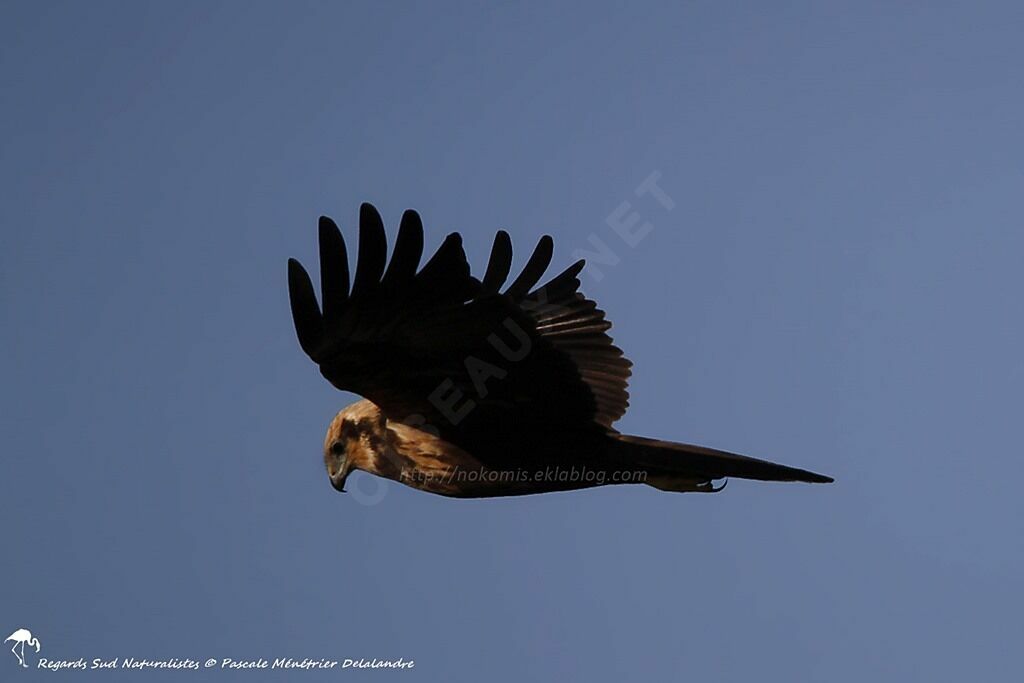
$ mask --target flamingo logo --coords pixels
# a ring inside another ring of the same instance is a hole
[[[40,650],[40,644],[38,639],[34,637],[28,629],[20,628],[3,641],[5,644],[10,641],[15,642],[11,649],[12,653],[17,657],[22,667],[28,668],[25,660],[24,653],[25,645],[35,648],[37,655]]]

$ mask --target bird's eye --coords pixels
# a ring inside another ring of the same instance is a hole
[[[338,456],[342,455],[344,451],[344,444],[340,441],[335,441],[330,447],[330,451],[333,455]]]

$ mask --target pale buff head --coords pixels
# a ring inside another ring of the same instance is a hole
[[[368,400],[361,400],[346,407],[337,414],[329,425],[324,443],[323,454],[325,465],[332,484],[336,490],[344,492],[344,484],[349,473],[355,469],[372,471],[375,457],[382,454],[386,440],[387,420],[378,407]]]

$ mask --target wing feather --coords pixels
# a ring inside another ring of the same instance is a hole
[[[325,319],[332,320],[337,318],[349,295],[349,280],[348,259],[345,244],[338,227],[330,218],[321,217],[319,221],[319,251],[321,267],[320,276],[323,301],[323,314]]]
[[[356,273],[352,289],[352,297],[368,293],[379,284],[383,273],[387,257],[387,249],[386,236],[382,220],[375,207],[365,202],[360,209],[358,256]]]
[[[538,333],[551,342],[556,349],[568,356],[595,398],[595,422],[609,429],[628,409],[628,383],[632,364],[614,344],[607,332],[612,326],[596,303],[584,297],[579,291],[580,283],[578,276],[585,263],[579,261],[529,297],[529,302],[538,312],[536,316]]]
[[[424,239],[422,223],[419,216],[415,211],[407,210],[402,217],[393,255],[382,281],[385,286],[393,289],[405,285],[414,278],[421,259],[424,245]]]
[[[536,285],[551,262],[553,255],[553,239],[546,234],[539,241],[526,265],[513,283],[506,291],[506,295],[517,301],[521,299]]]
[[[320,309],[317,303],[311,279],[306,271],[296,259],[289,259],[288,264],[289,296],[293,319],[300,345],[304,352],[316,360],[317,345],[322,338],[323,324]]]
[[[506,231],[500,229],[496,234],[488,264],[478,297],[497,294],[501,286],[506,280],[511,270],[512,260],[512,246],[510,237]]]

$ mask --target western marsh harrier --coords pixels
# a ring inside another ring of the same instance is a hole
[[[361,470],[437,494],[460,497],[489,497],[538,493],[620,483],[643,483],[668,492],[716,492],[713,480],[731,477],[771,481],[832,482],[829,476],[709,448],[620,434],[612,426],[627,410],[627,385],[631,364],[606,334],[611,325],[601,310],[579,292],[582,259],[537,288],[552,258],[553,239],[543,236],[520,274],[506,287],[512,264],[511,240],[505,231],[497,232],[483,280],[472,277],[458,232],[449,235],[422,269],[423,229],[418,213],[405,211],[389,263],[383,221],[374,206],[361,206],[357,266],[350,286],[347,249],[336,224],[324,216],[319,223],[321,307],[307,271],[294,259],[289,261],[289,295],[299,343],[334,387],[367,397],[341,410],[328,427],[323,456],[333,486],[341,492],[351,470]]]

